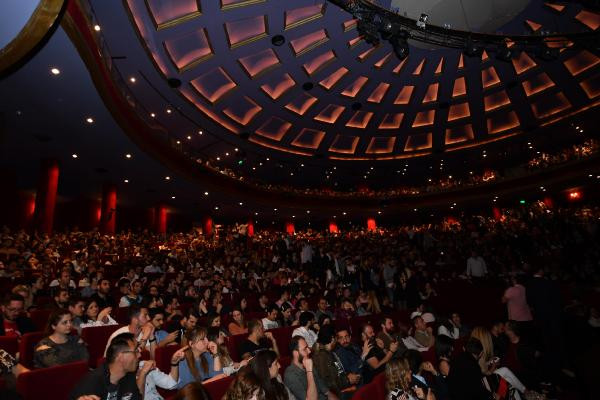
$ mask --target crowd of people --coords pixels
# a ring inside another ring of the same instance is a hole
[[[76,384],[72,399],[162,399],[157,388],[179,390],[180,399],[208,398],[201,385],[233,376],[226,399],[347,399],[379,376],[384,376],[389,399],[498,399],[504,386],[513,394],[533,398],[541,393],[552,396],[567,374],[579,377],[586,351],[579,343],[593,343],[599,336],[600,319],[594,297],[600,281],[599,207],[551,208],[535,203],[527,207],[503,210],[503,216],[473,216],[435,224],[336,233],[308,231],[290,235],[264,230],[249,238],[232,229],[217,237],[207,238],[195,232],[157,235],[145,231],[120,233],[113,236],[75,230],[47,235],[2,229],[0,251],[0,283],[7,294],[1,304],[0,336],[19,337],[36,329],[27,314],[46,307],[50,312],[44,337],[34,348],[33,367],[44,368],[88,359],[90,353],[78,334],[85,328],[118,324],[119,310],[125,310],[125,325],[115,330],[106,344],[105,361]],[[28,369],[1,349],[0,366],[8,391],[12,379]],[[169,373],[157,369],[153,358],[158,348],[175,345]],[[466,295],[468,302],[505,302],[507,315],[497,314],[491,304],[479,304],[477,316],[457,300]],[[500,288],[496,300],[457,291],[461,282],[474,290],[480,287]],[[357,332],[341,322],[372,315]],[[290,326],[285,350],[273,334]],[[237,341],[233,354],[231,344],[239,335],[248,335]],[[289,348],[289,360],[280,357]],[[592,390],[580,382],[579,390]]]
[[[197,159],[196,162],[213,171],[233,179],[245,182],[266,190],[271,191],[294,193],[299,195],[346,198],[350,197],[393,198],[401,196],[411,196],[441,192],[471,187],[493,182],[504,178],[500,172],[489,168],[479,172],[471,172],[463,177],[448,175],[429,178],[421,185],[406,185],[381,189],[374,189],[360,186],[349,190],[343,190],[332,187],[309,187],[303,188],[291,185],[283,184],[265,183],[241,174],[229,168],[219,166],[218,162],[207,160]],[[554,152],[539,152],[527,162],[521,165],[520,173],[528,173],[568,162],[579,160],[597,154],[600,147],[600,143],[595,139],[589,139],[580,144],[575,144]],[[519,168],[513,168],[514,172]]]

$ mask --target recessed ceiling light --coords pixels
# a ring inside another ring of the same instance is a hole
[[[345,215],[348,213],[344,212],[341,214]]]
[[[269,159],[267,156],[266,161],[270,161],[270,157]]]
[[[235,148],[234,151],[237,152],[240,150],[237,148]]]
[[[77,157],[78,159],[78,155],[74,153],[72,154],[72,158],[76,159]]]
[[[199,131],[198,132],[199,135],[203,135],[203,131],[201,130]]]
[[[132,158],[132,155],[128,153],[124,156],[129,159]]]
[[[255,216],[259,215],[258,214],[258,212],[255,212]]]
[[[292,214],[292,218],[295,218],[297,216],[293,215]]]
[[[177,139],[176,144],[180,144],[182,143],[178,140]]]
[[[129,79],[131,83],[135,83],[136,82],[136,78],[134,77],[130,77],[130,79]]]
[[[381,211],[378,211],[378,214],[381,214]]]
[[[415,213],[417,211],[419,210],[416,208],[414,208]]]
[[[156,115],[155,113],[151,113],[150,115],[153,119],[154,117],[155,119]]]
[[[252,170],[256,170],[256,167],[252,167]]]
[[[129,183],[129,180],[128,179],[124,179],[124,183]]]
[[[229,156],[229,153],[227,152],[226,151],[225,156]]]
[[[169,114],[173,113],[171,112],[173,111],[169,108],[167,108],[166,112]]]
[[[220,161],[220,157],[217,157],[216,160],[219,161]]]
[[[275,208],[274,207],[274,211],[277,211],[279,209]]]
[[[170,180],[171,179],[170,176],[165,176],[165,180]]]
[[[98,32],[99,30],[100,32],[101,28],[97,23],[95,26],[94,24],[94,30]]]
[[[172,199],[176,199],[176,196],[171,196]]]
[[[306,213],[309,214],[310,214],[310,210],[307,210]]]
[[[220,208],[217,206],[215,206],[214,209],[217,210]]]
[[[207,196],[209,195],[209,192],[204,192],[204,195]]]
[[[52,68],[50,69],[52,70],[50,70],[53,75],[58,75],[60,74],[60,70],[58,68],[54,67]]]
[[[243,206],[243,202],[239,202],[239,205],[242,206]]]
[[[187,139],[190,140],[193,138],[191,136],[187,136]]]
[[[86,120],[86,122],[90,124],[94,123],[94,119],[90,117],[87,117]]]

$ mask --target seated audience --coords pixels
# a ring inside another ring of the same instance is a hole
[[[106,352],[106,361],[97,368],[86,375],[81,381],[77,383],[69,398],[71,400],[77,400],[85,396],[97,396],[97,399],[126,400],[142,400],[143,398],[139,388],[136,376],[141,350],[140,346],[135,339],[134,335],[130,333],[123,333],[113,338],[110,343]],[[90,400],[94,397],[86,397]]]
[[[46,331],[47,336],[38,343],[35,348],[33,363],[36,368],[45,368],[82,360],[87,360],[89,356],[85,343],[76,335],[71,335],[72,325],[70,311],[63,309],[56,309],[50,314]]]
[[[156,346],[156,340],[154,337],[154,331],[155,329],[150,320],[147,308],[143,307],[131,306],[128,313],[129,319],[129,324],[114,331],[109,338],[107,344],[105,351],[105,356],[111,342],[114,338],[122,333],[132,333],[135,337],[137,341],[142,347],[142,349],[148,349],[152,357]]]
[[[281,366],[278,361],[278,355],[274,351],[268,350],[260,351],[248,364],[250,372],[257,378],[261,390],[258,392],[264,392],[264,399],[285,400],[294,399],[294,396],[288,387],[283,384],[279,371]],[[310,398],[312,400],[316,399],[316,396]],[[310,399],[307,397],[302,397],[302,399]],[[313,396],[313,391],[309,392]]]
[[[464,352],[453,360],[451,369],[447,379],[450,396],[451,399],[480,400],[494,400],[493,394],[485,388],[483,381],[483,375],[478,361],[483,355],[483,347],[481,343],[478,339],[472,337],[465,344]]]
[[[192,382],[179,390],[173,400],[212,400],[209,394],[201,383],[197,382]],[[252,399],[252,397],[242,397],[245,398]],[[256,400],[260,400],[257,397]],[[242,398],[238,398],[241,400]]]
[[[103,310],[109,307],[114,308],[116,307],[116,303],[114,299],[111,295],[111,284],[109,279],[103,278],[99,280],[97,292],[91,296],[90,300],[95,302],[100,310]]]
[[[324,400],[328,399],[328,390],[324,383],[317,378],[313,366],[313,361],[310,357],[311,351],[304,338],[295,335],[290,342],[290,350],[292,354],[292,363],[285,369],[284,380],[285,386],[289,389],[296,399],[300,399],[315,400],[319,399]]]
[[[239,345],[239,353],[242,359],[248,359],[255,356],[259,350],[271,349],[279,354],[276,342],[271,332],[265,332],[261,321],[257,320],[251,320],[248,324],[249,337]]]
[[[24,311],[24,301],[23,297],[17,294],[9,294],[2,299],[1,309],[2,313],[0,316],[0,336],[16,337],[20,338],[23,334],[35,331],[35,327],[32,321],[24,315],[22,315]]]
[[[305,311],[300,314],[299,321],[300,326],[292,331],[292,336],[299,336],[303,337],[311,348],[316,343],[317,339],[317,333],[312,330],[314,322],[314,315],[310,311]]]
[[[81,332],[81,325],[83,322],[85,307],[85,302],[81,298],[75,297],[70,297],[68,309],[71,314],[72,324],[73,328],[77,330],[80,335]]]
[[[371,348],[364,359],[365,363],[363,370],[363,382],[368,383],[378,374],[384,371],[385,365],[393,356],[398,349],[398,342],[392,342],[389,349],[384,349],[382,340],[378,342],[375,336],[374,330],[371,325],[364,325],[362,332],[363,348],[366,347]]]
[[[117,322],[111,317],[112,307],[107,307],[99,311],[98,302],[97,304],[96,300],[90,299],[85,306],[85,312],[82,318],[82,322],[80,325],[81,329],[88,327],[110,325],[117,325]]]
[[[170,361],[171,367],[169,374],[165,374],[159,369],[155,367],[154,361],[139,361],[138,381],[144,381],[144,400],[163,400],[163,397],[158,392],[157,387],[167,390],[175,389],[177,386],[179,378],[179,364],[184,358],[187,347],[183,347],[175,352],[172,356]]]
[[[266,330],[274,329],[279,328],[279,324],[277,321],[279,313],[279,307],[275,304],[271,304],[268,308],[267,315],[266,317],[262,319],[263,328]]]
[[[383,344],[383,348],[386,350],[390,350],[390,345],[393,343],[397,343],[398,347],[397,351],[399,357],[406,350],[406,346],[394,332],[394,323],[391,317],[386,316],[381,319],[380,324],[381,330],[377,336],[377,339],[381,340]]]
[[[462,325],[460,316],[457,312],[452,313],[450,318],[443,320],[438,328],[438,335],[444,335],[456,340],[466,335],[467,333],[465,327]]]
[[[385,371],[386,389],[387,393],[386,400],[435,400],[435,397],[430,389],[424,389],[421,387],[411,385],[413,379],[412,372],[406,359],[401,358],[391,360],[386,364]]]
[[[336,345],[335,331],[332,326],[323,327],[319,332],[318,339],[313,348],[312,358],[314,371],[330,392],[339,398],[351,398],[351,393],[346,396],[342,396],[342,390],[359,383],[360,379],[359,375],[350,375],[345,372],[341,363],[333,351]]]
[[[235,335],[248,333],[248,328],[242,312],[241,307],[234,307],[232,311],[232,320],[228,326],[228,330],[231,335]]]
[[[413,337],[422,347],[429,348],[435,344],[435,337],[432,333],[432,328],[427,326],[422,316],[416,316],[412,319],[413,325]]]
[[[215,362],[215,356],[217,352],[216,346],[209,346],[206,327],[197,327],[191,331],[186,333],[187,342],[189,347],[185,351],[185,360],[179,364],[179,376],[178,389],[194,381],[203,382],[208,382],[225,377],[219,364]]]
[[[344,369],[348,374],[352,374],[361,378],[361,376],[364,360],[369,353],[372,347],[369,343],[369,341],[365,341],[362,349],[357,345],[351,342],[351,337],[347,329],[339,329],[336,335],[337,345],[334,350],[340,361]]]
[[[208,327],[207,335],[209,342],[209,348],[216,348],[215,359],[215,363],[219,365],[226,376],[234,375],[241,368],[247,365],[249,360],[245,359],[240,362],[235,362],[233,361],[225,344],[225,338],[217,327]]]

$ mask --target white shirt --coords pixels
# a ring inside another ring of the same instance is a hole
[[[476,257],[470,257],[467,261],[467,269],[466,273],[468,276],[479,277],[484,277],[487,273],[487,269],[486,264],[484,260],[480,255]]]
[[[454,325],[451,332],[446,326],[442,325],[440,325],[438,329],[438,335],[444,335],[449,337],[453,339],[458,339],[459,337],[459,329],[456,327]]]
[[[277,321],[272,321],[267,318],[263,318],[262,320],[263,328],[266,330],[279,328],[279,325]]]
[[[54,279],[49,285],[49,287],[56,287],[60,285],[60,283],[58,279]],[[76,289],[77,287],[74,281],[72,280],[70,280],[69,285],[70,288]]]
[[[157,368],[155,368],[146,375],[145,386],[144,400],[163,400],[163,398],[158,392],[156,387],[158,387],[169,390],[177,388],[178,381],[174,380],[170,375],[164,373]],[[141,370],[144,364],[144,361],[139,361],[139,369]]]
[[[89,321],[85,323],[82,323],[80,326],[81,329],[89,327],[103,326],[110,325],[116,325],[118,324],[109,314],[108,316],[108,320],[105,324],[103,321],[99,320],[93,321]]]
[[[312,347],[317,340],[317,334],[313,331],[304,327],[300,327],[295,329],[292,333],[292,337],[296,336],[300,336],[304,338],[307,343],[308,347]]]

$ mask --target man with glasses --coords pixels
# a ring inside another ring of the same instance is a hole
[[[0,316],[0,336],[16,337],[19,338],[26,333],[35,331],[35,327],[32,321],[27,317],[22,314],[24,310],[24,299],[21,295],[15,294],[11,294],[4,298],[0,307],[2,312]]]
[[[132,333],[121,333],[111,341],[106,354],[106,362],[94,370],[90,372],[79,382],[71,393],[70,398],[72,400],[94,396],[100,399],[119,400],[139,400],[143,398],[140,392],[140,383],[142,388],[145,382],[145,376],[154,366],[154,362],[148,362],[140,373],[140,379],[135,379],[141,350]]]

